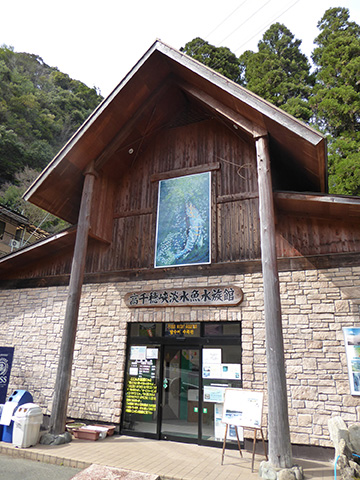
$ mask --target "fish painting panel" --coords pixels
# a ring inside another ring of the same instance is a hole
[[[210,231],[210,206],[211,176],[209,172],[159,181],[159,189],[156,238],[155,267],[163,267],[184,265],[205,264],[210,263]]]

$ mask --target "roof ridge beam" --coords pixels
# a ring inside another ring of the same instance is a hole
[[[208,94],[196,87],[185,82],[177,82],[178,85],[183,91],[209,108],[214,112],[220,115],[230,121],[244,132],[255,140],[259,138],[267,136],[268,134],[267,130],[261,126],[249,120],[229,107],[228,107]]]

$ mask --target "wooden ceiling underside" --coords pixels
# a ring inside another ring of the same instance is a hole
[[[352,197],[328,195],[316,195],[309,193],[300,194],[295,192],[274,192],[274,200],[275,206],[278,212],[284,214],[298,216],[308,216],[322,218],[336,218],[344,220],[346,219],[351,222],[360,218],[360,198],[356,197]]]

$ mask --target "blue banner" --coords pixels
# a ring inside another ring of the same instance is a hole
[[[0,347],[0,404],[5,404],[6,400],[7,392],[10,376],[11,369],[13,358],[14,351],[14,347]]]

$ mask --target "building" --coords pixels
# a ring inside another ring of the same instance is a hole
[[[27,217],[11,210],[4,205],[0,205],[0,257],[4,256],[26,245],[27,243],[31,244],[48,236],[47,232],[37,228],[33,225],[31,225]]]
[[[28,191],[25,198],[75,226],[0,260],[0,344],[16,347],[10,387],[29,389],[46,414],[50,414],[75,239],[84,219],[78,219],[85,177],[94,179],[89,221],[90,228],[74,355],[68,413],[69,417],[113,423],[125,434],[212,444],[222,439],[218,420],[224,386],[265,392],[264,427],[266,431],[267,403],[263,281],[261,259],[257,157],[256,143],[259,138],[268,138],[276,228],[275,235],[279,273],[291,440],[293,444],[330,447],[327,423],[332,415],[342,415],[345,421],[359,421],[360,404],[355,385],[350,386],[343,329],[360,325],[360,199],[327,194],[325,139],[317,132],[252,93],[157,40],[108,98],[99,106]]]

